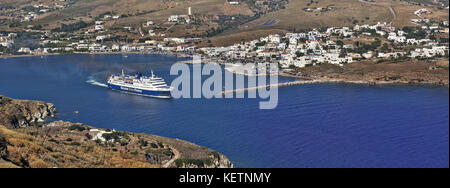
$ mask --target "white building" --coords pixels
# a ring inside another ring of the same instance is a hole
[[[108,38],[107,36],[103,35],[101,36],[97,36],[96,39],[98,41],[102,41]]]
[[[17,51],[20,53],[31,53],[31,52],[30,48],[26,48],[22,47]]]
[[[280,43],[281,42],[281,38],[279,34],[277,34],[269,36],[269,41],[273,43]]]
[[[99,31],[104,30],[104,26],[102,25],[96,25],[95,28],[96,31]]]
[[[154,22],[152,21],[147,21],[145,25],[148,27],[154,25]]]
[[[116,44],[113,44],[111,48],[113,51],[120,51],[120,46]]]
[[[372,51],[370,51],[361,55],[363,56],[361,57],[364,57],[366,59],[371,59],[374,55]]]
[[[178,44],[186,43],[186,39],[184,38],[166,38],[165,37],[164,42],[174,42]]]
[[[90,129],[90,133],[89,133],[92,138],[92,140],[99,140],[103,142],[107,141],[106,140],[103,136],[105,134],[110,134],[116,131],[114,130],[110,131],[110,132],[102,130],[96,129]]]
[[[0,42],[0,46],[6,47],[7,48],[11,48],[12,47],[12,43],[8,42]]]
[[[170,22],[179,22],[180,20],[180,16],[176,15],[173,15],[169,17],[168,20]]]

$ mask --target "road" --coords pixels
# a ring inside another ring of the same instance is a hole
[[[395,11],[392,6],[392,5],[379,4],[375,2],[370,2],[363,0],[358,0],[359,2],[372,5],[387,7],[392,14],[393,16],[392,22],[391,20],[390,24],[392,24],[396,19],[397,21],[397,15]]]
[[[163,166],[164,168],[168,168],[178,159],[179,159],[181,155],[180,155],[179,151],[178,151],[175,149],[171,148],[175,156],[173,157],[175,158],[173,158],[165,164]]]

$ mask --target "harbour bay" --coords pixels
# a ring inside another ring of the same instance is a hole
[[[0,59],[0,94],[16,98],[48,101],[55,104],[58,110],[57,119],[84,123],[98,127],[137,132],[141,132],[182,139],[214,149],[228,156],[237,167],[448,167],[449,149],[448,135],[449,131],[449,90],[445,87],[413,86],[372,86],[348,84],[321,84],[303,85],[279,88],[279,104],[275,110],[258,110],[259,99],[176,99],[166,100],[130,95],[110,90],[99,86],[106,81],[108,75],[118,73],[123,67],[127,72],[139,71],[147,73],[152,69],[169,82],[175,78],[169,74],[171,64],[186,59],[169,56],[153,55],[129,55],[128,59],[120,55],[67,55],[63,56],[33,57]],[[281,81],[292,81],[288,78],[280,78]]]

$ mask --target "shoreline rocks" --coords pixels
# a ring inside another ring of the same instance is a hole
[[[30,126],[38,124],[43,123],[49,118],[54,117],[56,113],[56,109],[54,105],[50,103],[46,103],[42,101],[17,100],[14,100],[4,96],[0,96],[0,111],[3,113],[0,113],[0,124],[4,125],[9,128],[17,128]]]

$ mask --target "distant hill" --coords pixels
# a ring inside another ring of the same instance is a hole
[[[412,3],[415,3],[427,5],[436,5],[443,4],[444,6],[448,6],[449,4],[449,0],[404,0]]]
[[[105,22],[106,35],[110,34],[119,39],[125,38],[135,40],[150,38],[147,34],[150,29],[158,33],[162,33],[167,37],[193,37],[210,38],[199,45],[204,46],[213,45],[218,46],[231,44],[244,40],[251,40],[264,35],[296,31],[309,28],[316,28],[338,26],[351,26],[357,24],[373,24],[379,22],[392,22],[396,27],[411,26],[410,19],[414,17],[413,11],[422,7],[411,3],[432,4],[442,8],[438,3],[448,3],[448,0],[316,0],[237,0],[238,5],[230,4],[230,0],[100,0],[68,0],[64,1],[42,0],[0,0],[0,30],[19,30],[29,27],[41,28],[49,30],[61,28],[63,26],[81,25],[83,27],[73,27],[74,32],[83,32],[94,27],[94,21],[101,20]],[[40,12],[32,22],[23,22],[19,21],[26,13],[34,10],[36,5],[50,6],[48,12]],[[168,18],[173,15],[187,15],[189,6],[192,11],[191,24],[169,22]],[[448,19],[448,10],[441,10],[437,9],[433,12],[438,12],[438,18]],[[143,26],[148,21],[153,21],[154,25],[150,27]],[[119,19],[105,19],[105,16],[119,16]],[[398,19],[394,20],[393,11],[397,14]],[[131,31],[123,31],[124,27],[131,28]]]

